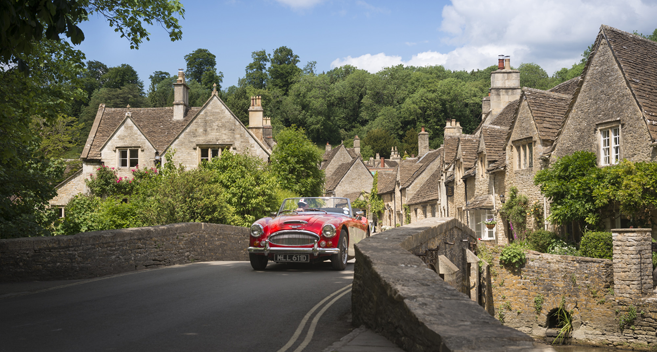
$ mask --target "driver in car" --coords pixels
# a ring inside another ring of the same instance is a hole
[[[296,212],[304,212],[308,208],[308,204],[307,203],[304,199],[300,199],[298,203],[298,207],[296,210]]]

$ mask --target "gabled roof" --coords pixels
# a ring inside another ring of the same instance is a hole
[[[333,191],[351,168],[356,162],[361,160],[357,158],[349,162],[340,164],[337,168],[332,175],[328,176],[326,180],[326,191]]]
[[[358,158],[360,155],[356,152],[355,148],[346,148],[347,151],[352,158]]]
[[[561,94],[573,95],[578,87],[580,82],[582,81],[580,76],[578,76],[574,78],[564,82],[548,90],[548,92],[560,93]]]
[[[437,169],[424,183],[413,196],[408,202],[408,204],[416,204],[433,201],[437,201],[439,197],[439,188],[441,180],[441,170]]]
[[[82,159],[101,159],[100,153],[102,148],[126,118],[126,114],[130,112],[130,117],[136,126],[153,145],[157,151],[163,151],[183,130],[198,113],[202,109],[197,107],[188,109],[183,119],[175,121],[173,119],[173,107],[155,108],[106,108],[104,104],[101,104],[86,144],[81,156]]]
[[[451,165],[454,161],[456,157],[457,150],[459,141],[459,135],[445,135],[444,138],[443,148],[444,158],[444,165]]]
[[[408,159],[402,160],[399,167],[400,177],[400,185],[405,185],[413,175],[422,165],[422,164],[417,163],[415,159]]]
[[[377,186],[377,190],[379,194],[383,194],[393,192],[395,188],[396,177],[397,177],[396,173],[391,173],[388,172],[384,173],[378,173]]]
[[[332,160],[337,153],[339,147],[335,148],[334,148],[329,151],[324,153],[322,157],[323,161],[321,166],[320,169],[323,170],[327,167],[327,166]]]
[[[509,103],[494,119],[490,124],[503,127],[507,127],[507,128],[511,126],[514,120],[519,103],[519,98]]]
[[[474,167],[472,167],[464,172],[464,177],[463,175],[462,179],[471,178],[469,177],[474,177],[476,174],[476,167],[472,166]]]
[[[476,136],[466,135],[462,135],[459,141],[459,145],[460,155],[456,157],[460,157],[463,164],[463,169],[466,170],[474,166],[475,162],[477,158],[477,149],[479,141]]]
[[[490,173],[496,172],[500,171],[505,170],[506,166],[506,162],[505,158],[502,158],[488,167],[487,171]]]
[[[560,129],[566,113],[572,99],[571,95],[562,94],[549,92],[531,88],[523,88],[522,99],[527,102],[530,109],[540,138],[544,140],[554,141]]]
[[[482,135],[481,137],[485,146],[486,159],[489,163],[492,162],[506,158],[505,157],[505,141],[509,128],[503,127],[488,125],[490,126],[484,126],[482,130]]]
[[[422,157],[418,159],[416,164],[421,166],[416,169],[414,173],[404,182],[402,184],[401,188],[405,188],[410,186],[426,169],[431,163],[438,159],[442,151],[440,148],[439,149],[427,152]]]
[[[601,25],[601,33],[606,39],[616,58],[623,75],[637,102],[646,122],[652,139],[657,141],[657,43],[647,39],[605,25]]]

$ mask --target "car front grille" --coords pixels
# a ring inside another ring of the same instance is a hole
[[[276,245],[297,246],[312,245],[315,241],[319,240],[319,236],[315,234],[302,232],[288,232],[284,233],[281,233],[270,236],[269,242]]]

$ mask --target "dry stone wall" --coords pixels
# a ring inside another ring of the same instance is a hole
[[[248,259],[247,251],[249,236],[248,228],[227,225],[200,223],[181,223],[161,226],[91,232],[68,236],[10,239],[0,241],[0,281],[13,281],[75,279],[89,278],[149,268],[203,261],[228,260],[243,261]]]

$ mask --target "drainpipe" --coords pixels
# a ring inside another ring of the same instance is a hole
[[[544,197],[544,230],[547,230],[547,199]]]

